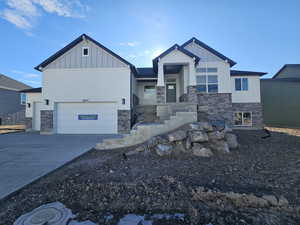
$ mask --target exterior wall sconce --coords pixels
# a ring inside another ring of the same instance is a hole
[[[49,99],[45,99],[45,105],[49,105]]]
[[[126,103],[126,99],[124,98],[122,98],[122,104],[125,105]]]
[[[27,107],[30,108],[31,106],[31,104],[29,103],[27,103]]]

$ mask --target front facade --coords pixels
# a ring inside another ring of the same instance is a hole
[[[158,119],[163,119],[162,113],[166,107],[181,108],[180,110],[190,110],[188,104],[195,104],[199,110],[199,115],[205,111],[209,120],[221,120],[235,127],[262,127],[262,120],[260,98],[260,76],[266,73],[232,70],[231,69],[236,63],[198,40],[193,38],[182,45],[175,45],[153,60],[153,66],[148,68],[137,68],[93,39],[84,34],[35,68],[43,73],[43,86],[40,92],[27,90],[27,103],[26,115],[29,128],[47,133],[128,133],[139,116],[137,112],[139,107],[155,106]]]
[[[19,92],[19,91],[23,89],[29,88],[31,87],[2,74],[0,74],[0,125],[6,125],[21,124],[24,122],[25,108],[25,101],[26,103],[25,95]]]

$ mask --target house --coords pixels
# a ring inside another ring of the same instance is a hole
[[[24,123],[25,109],[25,104],[26,98],[25,100],[26,95],[23,95],[25,94],[19,92],[20,90],[25,89],[31,88],[31,87],[25,84],[8,77],[2,74],[0,74],[0,125],[7,125]]]
[[[195,38],[189,40],[181,45],[176,44],[152,60],[153,67],[138,68],[84,33],[72,42],[38,65],[35,69],[42,72],[42,89],[27,90],[27,100],[26,117],[28,129],[39,130],[43,133],[95,133],[99,134],[106,133],[128,133],[134,123],[144,116],[142,108],[153,107],[157,120],[162,120],[175,112],[186,111],[196,111],[200,117],[204,115],[210,120],[222,120],[235,127],[252,128],[262,128],[262,112],[260,100],[260,77],[266,73],[248,71],[230,70],[237,63]]]
[[[280,127],[289,127],[300,128],[300,121],[299,117],[300,111],[300,64],[286,64],[270,79],[262,79],[261,82],[262,104],[263,108],[263,113],[265,124],[269,126]]]

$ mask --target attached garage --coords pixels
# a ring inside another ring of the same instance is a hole
[[[57,103],[56,108],[56,125],[57,133],[64,134],[117,134],[117,112],[116,103]]]

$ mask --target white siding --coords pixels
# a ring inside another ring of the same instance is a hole
[[[260,80],[259,76],[243,76],[239,77],[233,76],[235,77],[231,77],[231,81],[232,97],[232,102],[235,103],[259,103],[261,102],[260,87]],[[248,78],[248,91],[235,91],[235,78]]]
[[[54,69],[75,68],[99,68],[103,67],[106,68],[127,67],[127,65],[98,46],[92,42],[87,40],[88,41],[82,41],[75,46],[64,54],[48,65],[47,65],[45,69]],[[89,47],[89,56],[82,56],[82,47]]]
[[[45,109],[54,109],[53,102],[81,102],[85,101],[94,102],[116,102],[117,106],[117,109],[130,109],[130,77],[131,75],[130,68],[125,67],[123,68],[106,68],[84,69],[49,69],[43,72],[43,94],[42,92],[43,99],[49,99],[50,103],[49,106],[44,106]],[[122,105],[122,98],[126,98],[126,104]]]
[[[208,62],[225,61],[223,60],[217,56],[213,54],[207,50],[197,44],[193,42],[191,42],[191,43],[184,47],[184,48],[201,58],[201,62]]]
[[[28,108],[28,104],[26,104],[26,108],[25,117],[31,118],[33,117],[34,103],[37,102],[42,102],[42,97],[41,93],[26,93],[27,99],[26,98],[26,103],[30,103],[30,108]]]

